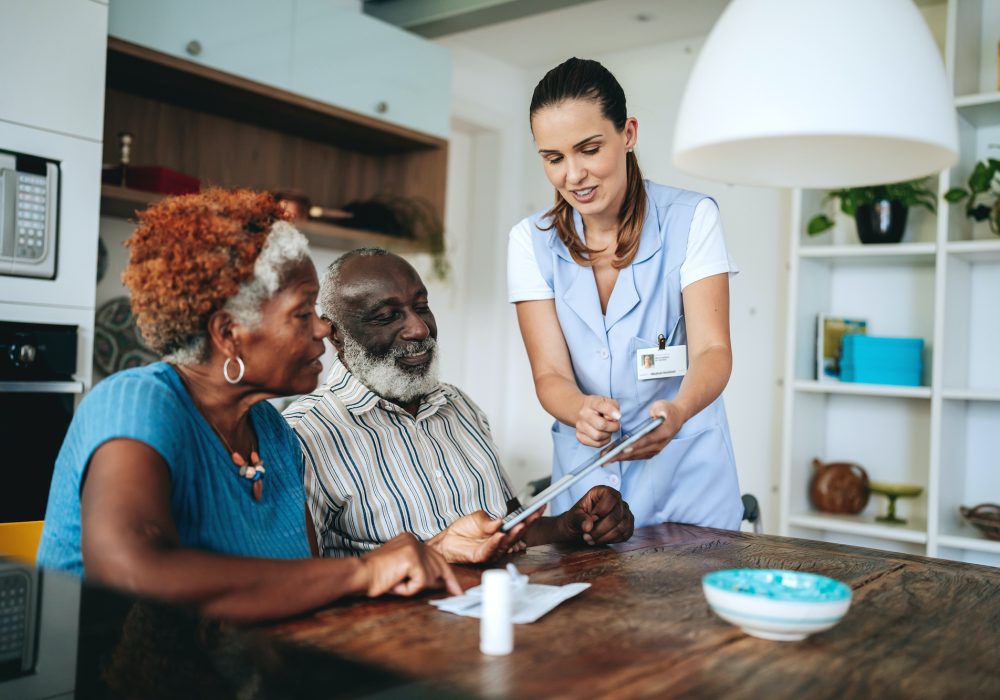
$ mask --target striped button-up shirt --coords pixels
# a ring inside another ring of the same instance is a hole
[[[485,414],[458,388],[444,383],[423,398],[416,417],[370,391],[337,359],[326,382],[288,407],[284,414],[300,440],[305,458],[305,491],[323,556],[354,556],[370,551],[402,532],[409,532],[427,541],[458,518],[481,509],[496,518],[507,513],[507,504],[513,497],[509,479],[500,463]]]

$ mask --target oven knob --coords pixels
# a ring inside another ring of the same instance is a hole
[[[27,344],[11,347],[10,353],[11,359],[15,365],[23,367],[30,365],[35,361],[37,353],[35,346]]]

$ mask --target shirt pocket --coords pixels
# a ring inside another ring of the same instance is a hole
[[[682,380],[684,376],[655,379],[646,379],[642,380],[638,379],[637,356],[638,350],[645,348],[657,348],[659,340],[639,337],[632,337],[629,343],[630,369],[633,387],[633,394],[640,412],[644,415],[648,409],[650,404],[657,400],[664,399],[672,399],[676,394]],[[686,328],[683,314],[675,322],[666,338],[666,346],[686,345]]]

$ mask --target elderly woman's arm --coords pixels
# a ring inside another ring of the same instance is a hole
[[[194,606],[208,616],[251,621],[283,617],[316,608],[345,595],[412,594],[426,587],[444,586],[454,594],[462,591],[443,557],[408,534],[401,535],[363,558],[283,560],[229,556],[180,547],[170,508],[169,469],[159,454],[148,445],[134,440],[116,439],[103,444],[91,458],[81,496],[82,550],[87,578],[152,598]]]

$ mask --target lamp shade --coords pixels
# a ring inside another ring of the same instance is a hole
[[[678,169],[699,177],[731,183],[793,187],[832,188],[888,183],[923,177],[951,166],[957,161],[957,120],[942,61],[931,34],[913,0],[732,0],[710,33],[692,71],[681,102],[674,139],[674,164]]]

